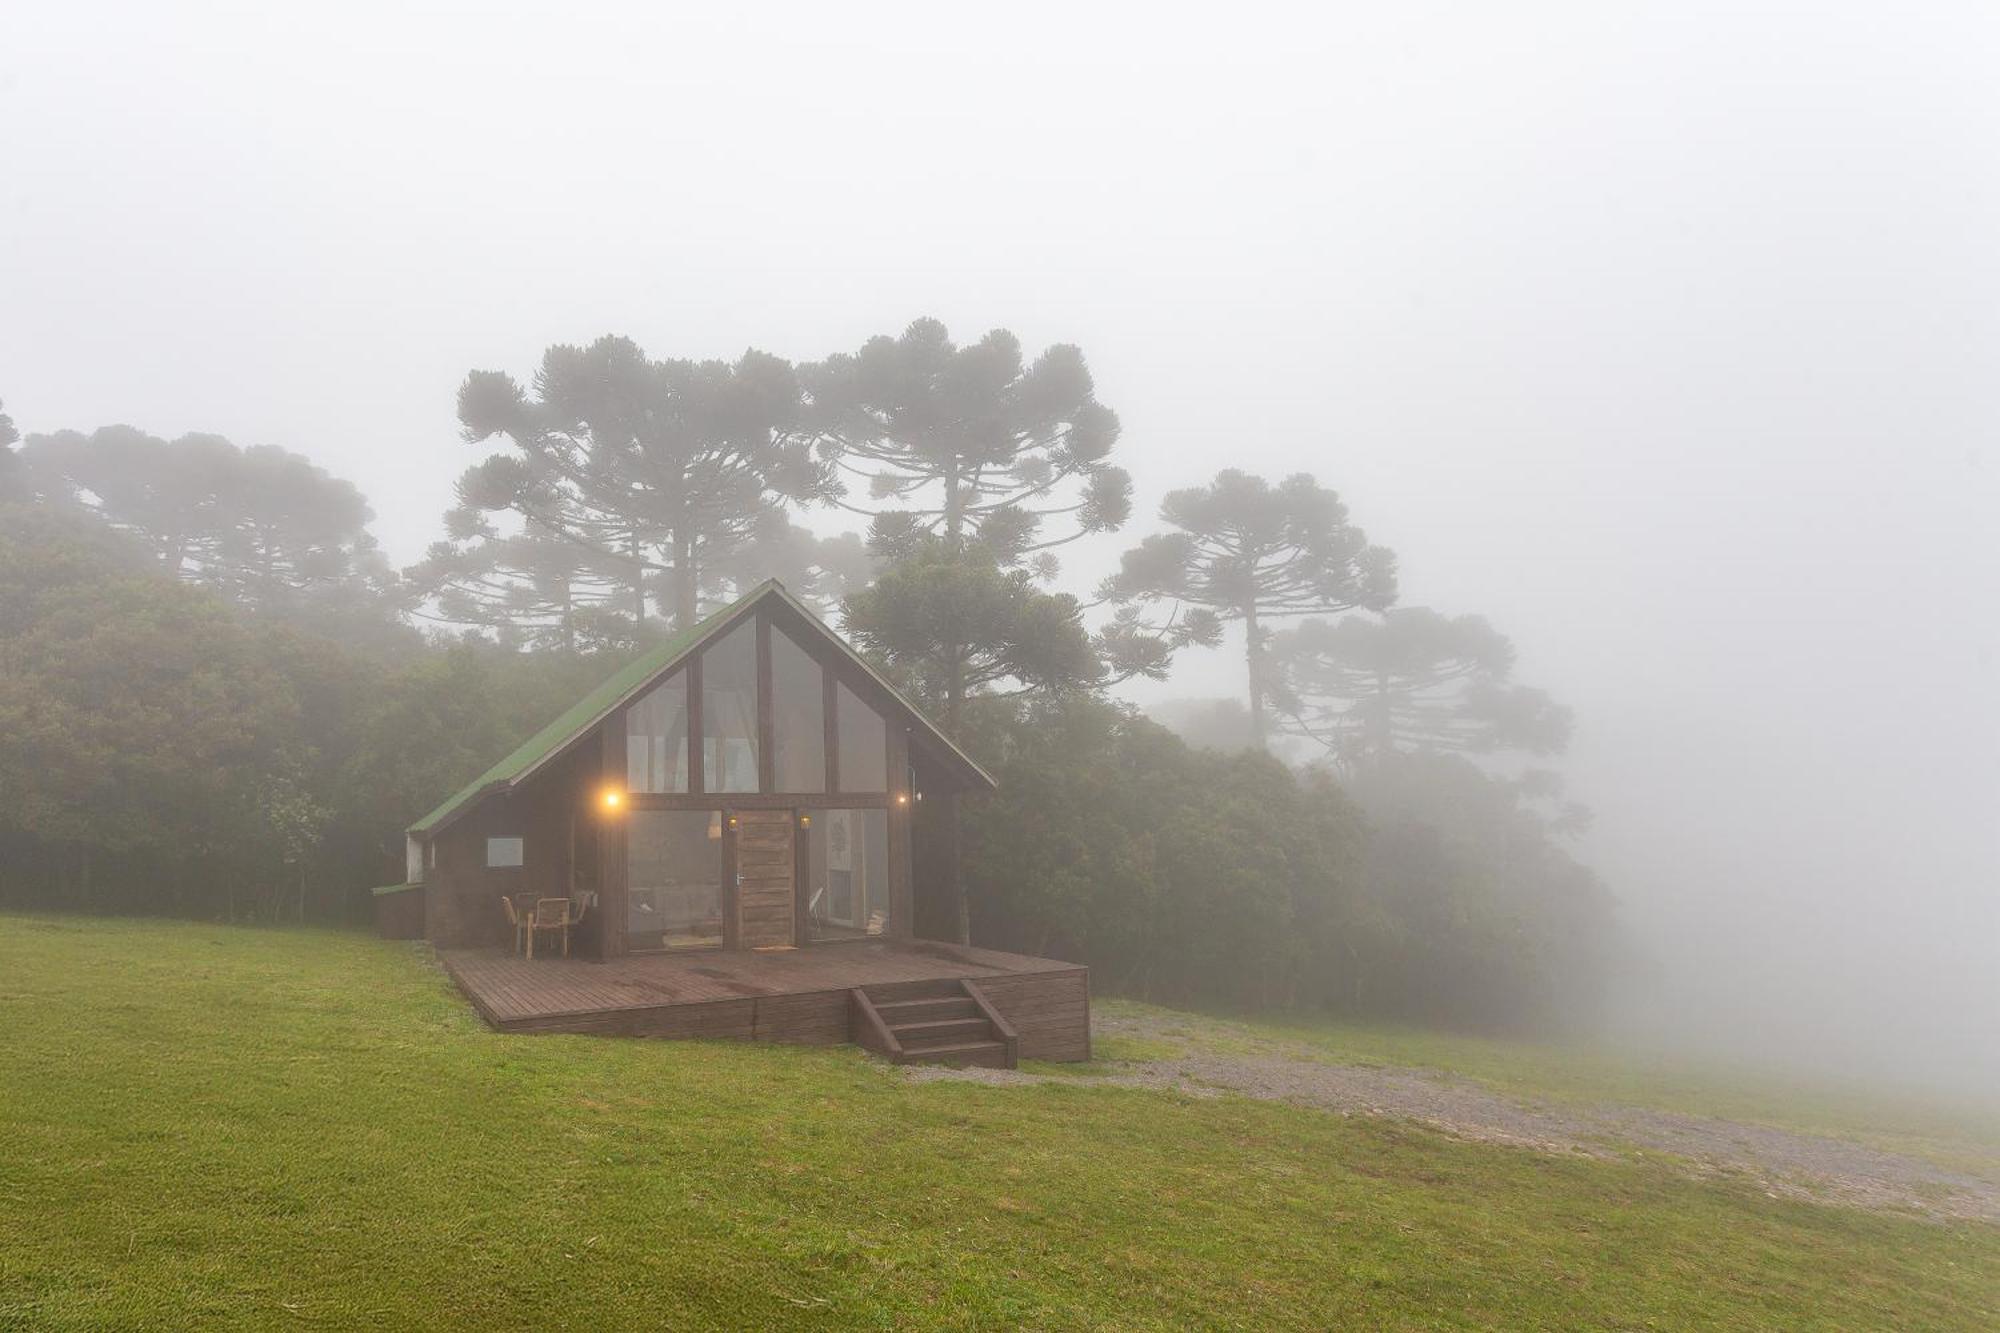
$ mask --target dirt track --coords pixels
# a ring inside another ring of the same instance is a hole
[[[1872,1208],[1908,1209],[1938,1217],[2000,1222],[2000,1180],[1945,1169],[1919,1159],[1839,1139],[1740,1122],[1616,1105],[1535,1104],[1517,1101],[1474,1083],[1427,1070],[1334,1064],[1271,1042],[1250,1053],[1221,1053],[1190,1046],[1172,1058],[1121,1063],[1113,1073],[1061,1080],[1167,1090],[1200,1097],[1228,1093],[1318,1107],[1343,1114],[1383,1116],[1417,1121],[1458,1137],[1551,1152],[1612,1156],[1635,1149],[1681,1158],[1693,1173],[1743,1176],[1770,1193]],[[1051,1076],[1012,1071],[909,1066],[906,1071],[914,1080],[957,1079],[1002,1085],[1052,1081]],[[1187,1028],[1187,1016],[1176,1015],[1170,1024],[1154,1018],[1117,1015],[1097,1018],[1095,1033],[1152,1040]]]

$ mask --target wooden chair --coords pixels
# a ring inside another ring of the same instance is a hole
[[[502,895],[501,901],[507,921],[514,931],[513,952],[522,953],[528,924],[516,907],[511,897]]]
[[[566,958],[569,952],[569,928],[572,923],[570,913],[571,900],[567,898],[541,898],[536,901],[533,914],[528,927],[528,958],[533,959],[535,935],[543,931],[559,932],[562,945],[562,956]]]

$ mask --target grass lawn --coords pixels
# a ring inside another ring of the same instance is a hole
[[[1460,1142],[1406,1126],[1230,1097],[1204,1100],[1061,1080],[1005,1089],[958,1082],[914,1084],[854,1051],[491,1034],[415,948],[352,935],[72,918],[5,917],[0,933],[0,1327],[977,1327],[1993,1327],[2000,1316],[2000,1227],[1940,1224],[1777,1199],[1725,1181],[1692,1181],[1658,1160],[1593,1161]]]

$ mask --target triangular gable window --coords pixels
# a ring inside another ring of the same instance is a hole
[[[685,793],[690,790],[689,775],[687,684],[685,672],[676,671],[631,706],[627,713],[627,788],[636,793]]]

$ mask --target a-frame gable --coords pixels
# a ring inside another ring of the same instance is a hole
[[[908,730],[971,785],[995,787],[994,779],[939,729],[817,615],[773,578],[628,664],[407,830],[418,838],[428,838],[490,794],[513,789],[565,753],[615,713],[753,614],[765,599],[779,600],[847,666],[871,682],[885,703],[902,716]]]
[[[892,710],[900,715],[914,737],[926,743],[933,755],[968,779],[968,785],[991,789],[997,787],[995,779],[921,712],[912,702],[815,613],[780,583],[773,579],[766,586],[770,592],[810,627],[834,652],[836,657],[873,685]]]

